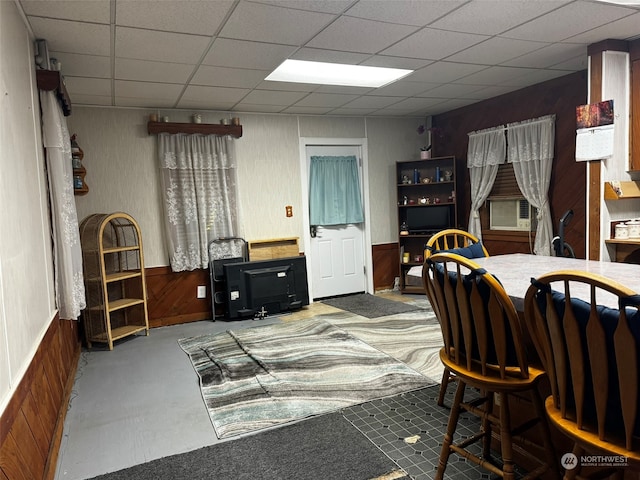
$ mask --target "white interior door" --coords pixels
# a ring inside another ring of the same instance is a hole
[[[364,223],[315,227],[315,232],[310,237],[310,261],[312,298],[316,299],[333,296],[366,291],[367,281],[365,270],[365,234]],[[309,169],[311,156],[355,156],[359,159],[363,158],[360,145],[310,145],[306,147],[307,173]],[[359,176],[361,184],[361,192],[365,192],[362,184],[363,174],[362,163],[359,162]]]

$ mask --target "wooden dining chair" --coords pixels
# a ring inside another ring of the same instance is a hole
[[[426,245],[425,252],[425,260],[434,253],[441,251],[452,251],[468,258],[487,257],[489,256],[488,252],[484,246],[477,237],[466,231],[458,229],[446,229],[437,233],[430,237]],[[446,367],[443,373],[438,399],[438,406],[444,406],[444,400],[449,382],[455,378]],[[424,284],[427,296],[435,311],[434,299],[427,285]]]
[[[525,296],[525,322],[549,379],[552,394],[546,399],[545,408],[550,422],[574,442],[574,455],[579,458],[585,452],[602,455],[617,455],[626,457],[630,467],[640,469],[640,395],[638,383],[640,371],[640,295],[617,282],[602,276],[582,271],[557,271],[534,279]],[[565,478],[575,478],[580,475],[579,468],[567,468]],[[612,469],[621,478],[624,468]],[[602,306],[605,301],[614,308]]]
[[[518,450],[537,465],[525,478],[537,478],[546,472],[552,477],[559,478],[559,469],[551,442],[541,397],[538,391],[538,383],[544,376],[544,372],[529,365],[525,351],[522,328],[517,312],[511,300],[498,280],[472,260],[453,253],[435,253],[425,264],[424,281],[429,283],[438,306],[444,345],[440,352],[441,361],[456,377],[458,382],[435,478],[442,479],[451,453],[458,454],[491,472],[509,480],[514,479],[514,444],[525,444],[524,448]],[[461,410],[477,415],[481,418],[480,431],[454,444],[454,437]],[[510,399],[515,393],[521,402],[528,397],[533,406],[534,418],[514,428],[511,423]],[[543,450],[536,457],[531,451],[541,445],[526,440],[521,433],[538,426]],[[493,430],[500,437],[501,465],[492,458],[490,448]],[[472,402],[464,399],[467,385],[481,392]],[[482,440],[482,456],[472,453],[467,447]],[[494,395],[498,401],[494,406]]]

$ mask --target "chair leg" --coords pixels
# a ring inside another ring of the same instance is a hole
[[[580,470],[580,466],[578,464],[577,468],[571,469],[565,469],[565,473],[562,480],[571,480],[577,478],[578,474]],[[574,445],[572,453],[577,457],[580,458],[585,450],[576,443]]]
[[[513,450],[511,428],[509,402],[508,394],[504,392],[499,392],[500,408],[500,432],[501,452],[503,464],[503,478],[506,480],[515,480],[515,474],[513,458]]]
[[[486,397],[487,401],[485,402],[486,408],[486,414],[482,421],[482,430],[485,435],[483,438],[483,452],[482,454],[484,459],[490,459],[491,439],[492,425],[491,421],[489,417],[492,414],[494,405],[494,392],[488,392],[484,391],[480,394]]]
[[[535,410],[536,414],[539,419],[542,432],[543,445],[546,457],[546,462],[549,466],[551,471],[554,473],[554,477],[559,479],[561,477],[558,459],[551,440],[551,433],[546,414],[540,394],[536,388],[531,391],[531,397]]]
[[[444,406],[444,399],[447,389],[451,374],[449,369],[445,367],[443,374],[442,380],[437,403],[440,407]]]
[[[464,396],[466,385],[463,380],[458,380],[458,384],[448,422],[447,431],[444,438],[436,474],[435,480],[442,480],[451,451],[450,447],[453,442],[453,438],[457,425],[461,409],[460,403],[461,404]]]

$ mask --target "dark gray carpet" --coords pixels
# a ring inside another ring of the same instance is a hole
[[[97,480],[181,480],[185,479],[246,480],[326,480],[330,479],[351,480],[369,480],[394,472],[399,472],[389,478],[408,478],[401,472],[399,467],[375,446],[339,413],[334,413],[317,417],[294,424],[235,440],[225,442],[193,451],[160,459],[93,478]]]
[[[369,318],[374,318],[420,310],[419,306],[414,305],[403,302],[391,300],[369,294],[355,294],[346,296],[327,299],[323,299],[322,303],[362,316]]]

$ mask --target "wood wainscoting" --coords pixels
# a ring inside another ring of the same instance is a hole
[[[148,303],[149,328],[179,324],[209,319],[213,317],[211,307],[211,290],[209,270],[205,269],[198,269],[193,271],[173,272],[169,266],[145,268]],[[197,299],[197,288],[202,285],[206,286],[206,297],[202,299]]]
[[[0,419],[0,480],[42,479],[50,480],[54,478],[67,408],[74,381],[80,354],[80,344],[78,322],[71,320],[60,320],[56,314],[24,376],[18,385]]]
[[[373,275],[374,287],[374,291],[392,289],[396,278],[400,275],[399,262],[400,255],[399,250],[399,246],[397,242],[375,245],[372,246]]]

